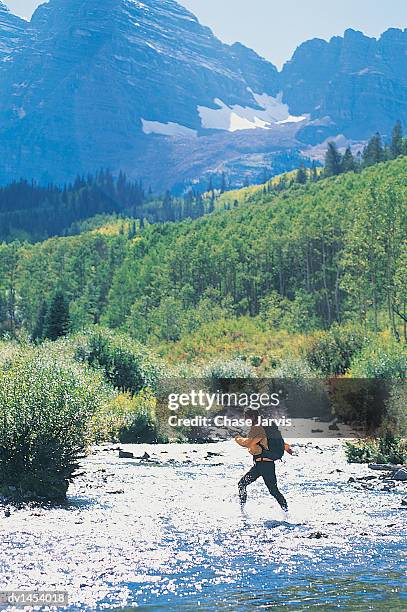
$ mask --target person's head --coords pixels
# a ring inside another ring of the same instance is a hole
[[[245,412],[245,418],[246,420],[251,421],[252,424],[256,423],[258,419],[259,413],[258,411],[251,408],[250,408],[246,411]]]

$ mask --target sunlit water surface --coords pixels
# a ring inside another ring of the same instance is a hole
[[[250,458],[232,442],[209,445],[130,446],[125,448],[140,456],[147,450],[160,464],[119,459],[115,450],[98,449],[84,464],[85,474],[71,486],[69,506],[55,508],[33,507],[12,510],[11,517],[0,517],[1,563],[0,586],[4,589],[49,589],[68,590],[71,610],[125,610],[137,607],[141,610],[231,610],[235,612],[254,609],[304,610],[345,608],[355,610],[407,610],[406,570],[407,552],[406,537],[407,511],[402,510],[401,499],[407,495],[403,485],[388,493],[382,487],[348,483],[349,477],[371,474],[366,466],[346,465],[341,442],[315,441],[296,447],[297,456],[286,458],[278,467],[280,487],[290,503],[289,515],[284,515],[260,481],[250,487],[246,512],[241,514],[237,497],[237,481],[251,465]],[[222,454],[207,458],[208,451]]]

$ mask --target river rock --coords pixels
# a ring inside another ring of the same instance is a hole
[[[143,456],[139,456],[135,458],[137,459],[142,460],[149,460],[151,456],[146,452],[145,452]]]
[[[132,452],[124,451],[120,449],[119,452],[119,458],[133,459],[134,458],[134,454]]]
[[[328,535],[323,533],[319,531],[318,532],[314,532],[309,535],[308,538],[311,539],[319,539],[326,538],[330,537]]]
[[[405,467],[401,465],[387,464],[370,464],[368,465],[369,469],[379,471],[394,471],[402,469],[405,469]]]
[[[398,481],[407,481],[407,470],[406,468],[403,468],[399,469],[393,474],[392,479]]]

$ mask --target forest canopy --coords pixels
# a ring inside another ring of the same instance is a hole
[[[33,337],[47,337],[46,328],[56,301],[66,310],[66,330],[75,331],[96,323],[122,329],[142,341],[175,341],[206,323],[224,318],[259,317],[271,327],[303,332],[328,328],[333,324],[351,321],[373,330],[388,329],[396,339],[406,336],[407,204],[407,157],[400,157],[393,161],[373,165],[358,173],[350,172],[303,185],[295,182],[284,190],[249,189],[220,197],[234,200],[232,208],[179,222],[154,224],[117,220],[74,236],[54,238],[36,244],[14,241],[0,246],[0,323],[2,331],[13,334],[22,327]]]

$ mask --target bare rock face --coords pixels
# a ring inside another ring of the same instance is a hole
[[[17,48],[21,45],[23,36],[27,27],[27,22],[12,14],[4,3],[0,1],[0,69],[1,71],[4,66],[1,65],[9,61]]]
[[[305,43],[298,48],[291,61],[285,65],[281,75],[285,101],[289,104],[292,113],[309,113],[315,123],[304,128],[301,136],[303,140],[315,144],[330,135],[342,133],[349,138],[361,139],[370,137],[376,131],[389,136],[396,120],[400,119],[405,125],[407,121],[407,30],[389,29],[378,40],[370,38],[359,32],[350,29],[345,32],[344,37],[334,37],[328,42],[317,39]],[[322,118],[326,120],[325,125],[321,125]]]
[[[114,173],[123,170],[133,178],[140,178],[160,191],[222,171],[260,181],[259,168],[273,174],[298,166],[298,154],[310,143],[315,144],[342,133],[349,139],[362,139],[379,130],[388,135],[397,118],[407,123],[407,31],[390,29],[378,41],[351,30],[329,42],[314,40],[301,45],[281,73],[269,62],[239,43],[230,46],[223,43],[191,13],[173,0],[50,0],[38,8],[29,24],[13,16],[0,1],[0,156],[5,161],[0,171],[0,183],[23,177],[43,182],[71,180],[75,175],[109,167]]]
[[[243,46],[231,47],[222,43],[188,11],[172,0],[50,0],[34,13],[23,48],[19,51],[0,98],[0,116],[4,127],[3,139],[8,147],[9,174],[16,176],[21,174],[62,180],[82,171],[94,170],[101,166],[134,171],[134,165],[142,169],[142,159],[152,140],[163,157],[168,156],[166,137],[191,138],[208,131],[200,112],[218,111],[221,115],[224,104],[226,116],[234,105],[262,110],[252,92],[274,96],[278,94],[278,72],[274,66]],[[210,128],[218,120],[214,115]]]

